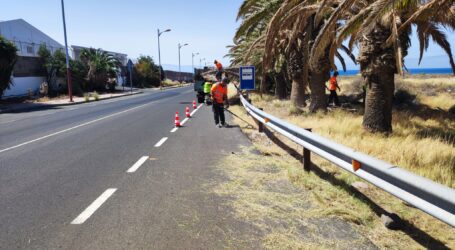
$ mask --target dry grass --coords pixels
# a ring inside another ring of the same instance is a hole
[[[421,211],[409,207],[385,192],[371,186],[361,192],[369,198],[361,197],[352,192],[350,185],[358,179],[324,160],[316,156],[311,160],[330,176],[340,181],[335,183],[322,179],[313,173],[305,173],[301,168],[301,164],[268,140],[247,127],[245,123],[237,119],[244,132],[252,138],[255,146],[263,155],[255,155],[246,152],[240,157],[231,155],[223,167],[232,181],[221,185],[216,192],[235,197],[233,204],[239,217],[253,223],[265,231],[264,246],[271,248],[345,248],[344,241],[339,239],[334,241],[318,239],[318,231],[304,235],[298,230],[298,225],[307,225],[306,233],[316,226],[308,222],[309,218],[337,217],[349,222],[368,239],[381,248],[406,249],[419,249],[438,246],[417,242],[423,238],[428,237],[441,242],[450,248],[455,248],[455,230]],[[279,101],[269,96],[251,95],[253,104],[276,116],[287,120],[301,127],[312,128],[314,132],[338,142],[379,158],[446,185],[455,188],[455,120],[443,117],[422,118],[408,111],[394,111],[394,134],[390,136],[376,135],[365,132],[361,127],[362,118],[360,114],[338,110],[324,114],[296,114],[288,101]],[[416,230],[394,231],[387,230],[379,221],[377,213],[369,199],[384,209],[394,212],[425,233],[416,233]],[[271,183],[281,182],[289,179],[299,191],[271,192],[269,187]],[[426,83],[441,87],[436,93],[455,85],[455,81],[443,81],[442,88],[440,81],[424,79]],[[242,107],[231,107],[235,113],[251,123],[255,124],[246,114]],[[347,91],[349,83],[357,78],[341,80],[342,89]],[[300,152],[303,150],[285,138],[280,139]],[[416,82],[415,89],[423,88],[421,83]],[[419,99],[432,97],[420,93]],[[272,168],[269,172],[262,170]]]
[[[181,83],[177,81],[173,81],[169,79],[166,79],[162,81],[162,86],[164,87],[168,87],[181,86]]]

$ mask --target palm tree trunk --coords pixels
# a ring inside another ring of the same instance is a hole
[[[323,58],[319,61],[318,68],[311,70],[311,80],[309,85],[311,92],[311,98],[310,111],[312,112],[323,111],[327,111],[327,107],[326,84],[330,77],[330,70],[329,53],[328,48]]]
[[[325,90],[326,90],[325,84],[328,79],[329,79],[330,75],[330,71],[324,70],[322,71],[312,71],[311,74],[311,80],[309,85],[310,87],[311,93],[311,97],[310,112],[325,111],[327,110],[327,98]]]
[[[297,107],[303,107],[306,105],[305,100],[305,86],[302,71],[304,64],[303,59],[303,55],[294,47],[290,52],[289,56],[289,60],[288,69],[292,84],[291,91],[290,100],[291,98],[291,103]]]
[[[396,60],[393,47],[383,48],[382,46],[391,33],[390,29],[385,27],[378,23],[374,30],[363,39],[361,40],[360,47],[359,61],[362,74],[366,88],[366,96],[365,111],[363,119],[363,125],[366,130],[373,132],[383,132],[387,133],[392,132],[392,106],[394,91],[394,76],[396,72]]]
[[[286,85],[287,85],[285,80],[284,73],[285,72],[281,71],[277,73],[276,73],[274,77],[275,81],[275,96],[279,99],[285,99],[287,96],[287,90]]]

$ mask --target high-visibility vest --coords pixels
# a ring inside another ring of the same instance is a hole
[[[205,94],[209,94],[211,90],[212,85],[213,84],[209,82],[205,82],[204,87],[203,89]]]
[[[329,90],[333,91],[337,89],[338,84],[337,83],[336,77],[334,76],[330,78],[329,83]]]
[[[223,67],[221,63],[217,62],[216,65],[217,70],[222,70],[222,66]]]
[[[221,83],[216,83],[218,84],[213,85],[211,89],[211,91],[212,97],[215,102],[219,104],[223,104],[224,103],[224,99],[225,95],[227,98],[227,86],[225,86],[223,87]]]

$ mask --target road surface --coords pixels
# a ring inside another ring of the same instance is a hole
[[[224,178],[215,171],[214,165],[225,155],[238,150],[240,145],[248,145],[248,141],[237,128],[217,128],[213,123],[209,106],[201,106],[179,130],[173,130],[174,112],[179,111],[183,120],[185,106],[190,106],[195,94],[191,87],[161,91],[147,91],[140,95],[59,108],[20,113],[0,114],[0,249],[30,248],[35,249],[76,249],[201,248],[217,248],[233,246],[254,246],[256,232],[248,225],[234,219],[224,201],[207,191],[206,184]]]

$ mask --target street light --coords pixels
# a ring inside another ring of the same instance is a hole
[[[161,34],[165,33],[166,32],[170,32],[171,30],[172,29],[167,29],[161,32],[159,31],[161,30],[157,29],[158,41],[158,46],[159,62],[159,73],[160,71],[159,76],[160,76],[159,81],[160,85],[160,89],[162,89],[162,69],[161,64],[160,47],[160,38]]]
[[[64,33],[65,44],[66,54],[66,59],[67,77],[67,82],[68,92],[70,100],[70,102],[73,102],[72,90],[71,75],[71,71],[69,61],[69,56],[67,39],[66,26],[65,14],[64,5],[64,0],[61,0],[62,14],[63,23]]]
[[[182,47],[189,45],[190,44],[186,43],[182,45],[179,42],[178,46],[178,50],[179,62],[179,81],[181,81],[181,62],[180,51]]]
[[[202,61],[203,61],[207,60],[204,58],[200,58],[200,68],[202,68]],[[206,65],[205,64],[205,66],[206,66]]]
[[[194,64],[194,57],[200,54],[198,53],[192,53],[192,64],[193,78],[194,80],[194,76],[196,75],[194,75],[195,71]]]

